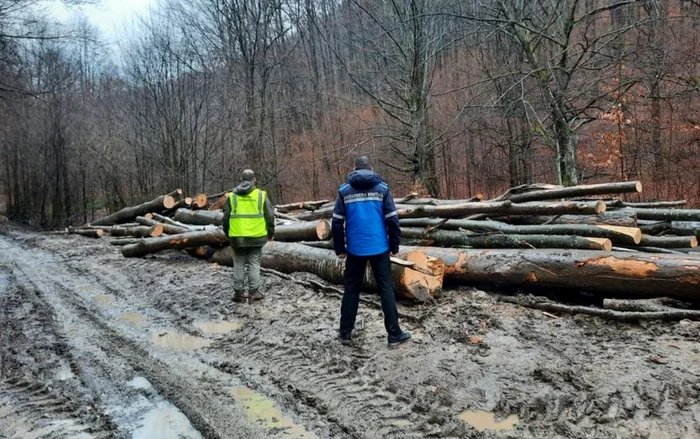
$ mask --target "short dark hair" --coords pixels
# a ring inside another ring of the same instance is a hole
[[[362,155],[364,156],[359,156],[354,159],[354,169],[357,170],[368,170],[372,169],[371,162],[368,156]]]
[[[241,172],[240,176],[240,180],[243,181],[253,182],[254,178],[255,180],[255,175],[253,170],[249,169],[246,169]]]

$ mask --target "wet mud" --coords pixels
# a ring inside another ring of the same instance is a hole
[[[468,287],[450,287],[436,303],[416,306],[401,304],[402,312],[428,316],[420,322],[401,322],[415,340],[397,349],[388,349],[380,311],[361,304],[354,347],[343,346],[335,340],[339,316],[339,300],[272,275],[263,278],[266,300],[249,306],[232,302],[231,268],[204,263],[179,252],[167,252],[143,259],[126,259],[104,240],[6,230],[0,237],[0,438],[412,438],[435,437],[472,438],[700,438],[700,324],[696,322],[621,324],[586,316],[555,316],[497,301],[492,294]]]

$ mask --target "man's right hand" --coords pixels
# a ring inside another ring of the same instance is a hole
[[[337,255],[338,258],[341,259],[345,259],[347,255],[345,253]]]

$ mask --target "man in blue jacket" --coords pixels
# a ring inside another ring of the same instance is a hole
[[[342,301],[339,337],[342,343],[351,345],[351,335],[355,324],[366,265],[369,261],[379,290],[389,346],[395,346],[410,339],[410,333],[401,331],[392,285],[390,254],[395,255],[399,251],[400,232],[399,221],[391,192],[378,173],[374,173],[368,156],[359,156],[354,161],[354,171],[348,177],[348,182],[340,186],[335,205],[332,224],[335,251],[338,257],[346,259],[345,272],[345,289]]]

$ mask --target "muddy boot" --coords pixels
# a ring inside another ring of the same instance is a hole
[[[246,298],[243,292],[238,291],[234,291],[234,294],[233,301],[237,303],[244,303],[246,302]]]
[[[264,299],[264,295],[258,290],[257,289],[249,292],[249,297],[250,303],[253,303],[261,300]]]

